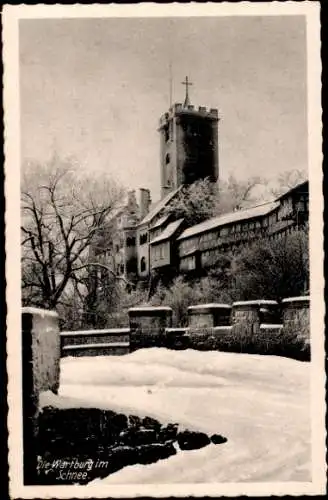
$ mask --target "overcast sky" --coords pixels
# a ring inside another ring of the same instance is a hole
[[[273,177],[286,170],[307,169],[306,72],[306,51],[305,18],[301,16],[281,16],[247,17],[186,18],[42,19],[20,21],[20,57],[22,158],[44,160],[56,150],[62,156],[74,156],[81,164],[81,168],[99,172],[109,171],[128,188],[146,187],[151,188],[154,202],[159,196],[160,184],[158,119],[169,107],[169,62],[172,61],[173,83],[173,102],[184,102],[184,88],[180,83],[187,74],[193,83],[190,95],[192,104],[218,108],[221,118],[219,130],[220,177],[227,178],[231,173],[241,178],[253,175]]]

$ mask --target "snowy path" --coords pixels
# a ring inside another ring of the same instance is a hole
[[[311,481],[310,464],[311,456],[310,441],[310,364],[283,358],[212,352],[182,351],[170,351],[163,349],[146,349],[125,356],[88,358],[66,358],[61,361],[61,381],[59,397],[56,404],[66,406],[90,406],[155,417],[163,423],[177,422],[190,429],[222,434],[228,438],[228,443],[219,446],[211,445],[199,450],[181,452],[169,459],[145,466],[137,465],[123,469],[103,480],[107,484],[148,483],[183,483],[259,481]]]

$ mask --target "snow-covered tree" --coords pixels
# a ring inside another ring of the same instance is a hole
[[[93,174],[82,175],[74,161],[63,160],[54,155],[50,161],[42,164],[30,163],[25,165],[22,176],[21,191],[22,276],[23,301],[24,305],[36,305],[48,308],[54,308],[63,303],[72,295],[86,294],[87,280],[90,268],[97,267],[111,271],[104,263],[90,260],[89,250],[100,232],[105,228],[107,218],[117,206],[122,198],[122,188],[112,179],[103,175],[98,177]]]

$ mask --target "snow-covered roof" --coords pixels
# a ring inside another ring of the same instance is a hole
[[[161,210],[166,206],[177,193],[181,190],[182,186],[180,186],[175,190],[169,193],[162,199],[157,203],[154,206],[145,217],[141,220],[139,224],[143,224],[148,223],[157,215],[158,215]]]
[[[169,239],[176,231],[180,226],[184,220],[185,219],[181,218],[169,224],[160,235],[155,238],[151,241],[150,240],[150,244],[158,243],[165,240]]]
[[[162,216],[155,224],[150,227],[150,231],[151,230],[155,229],[161,226],[169,219],[170,215],[168,214],[163,216]]]
[[[279,201],[274,201],[246,209],[233,212],[215,217],[193,226],[185,230],[180,236],[177,240],[181,240],[192,236],[201,233],[235,222],[241,221],[258,217],[263,216],[269,213],[275,209],[279,206]]]

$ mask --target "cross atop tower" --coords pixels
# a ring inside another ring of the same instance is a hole
[[[193,85],[193,83],[189,81],[188,76],[186,76],[185,79],[185,81],[181,82],[182,84],[186,86],[186,94],[184,103],[184,107],[188,107],[186,106],[190,105],[189,92],[189,86]]]

